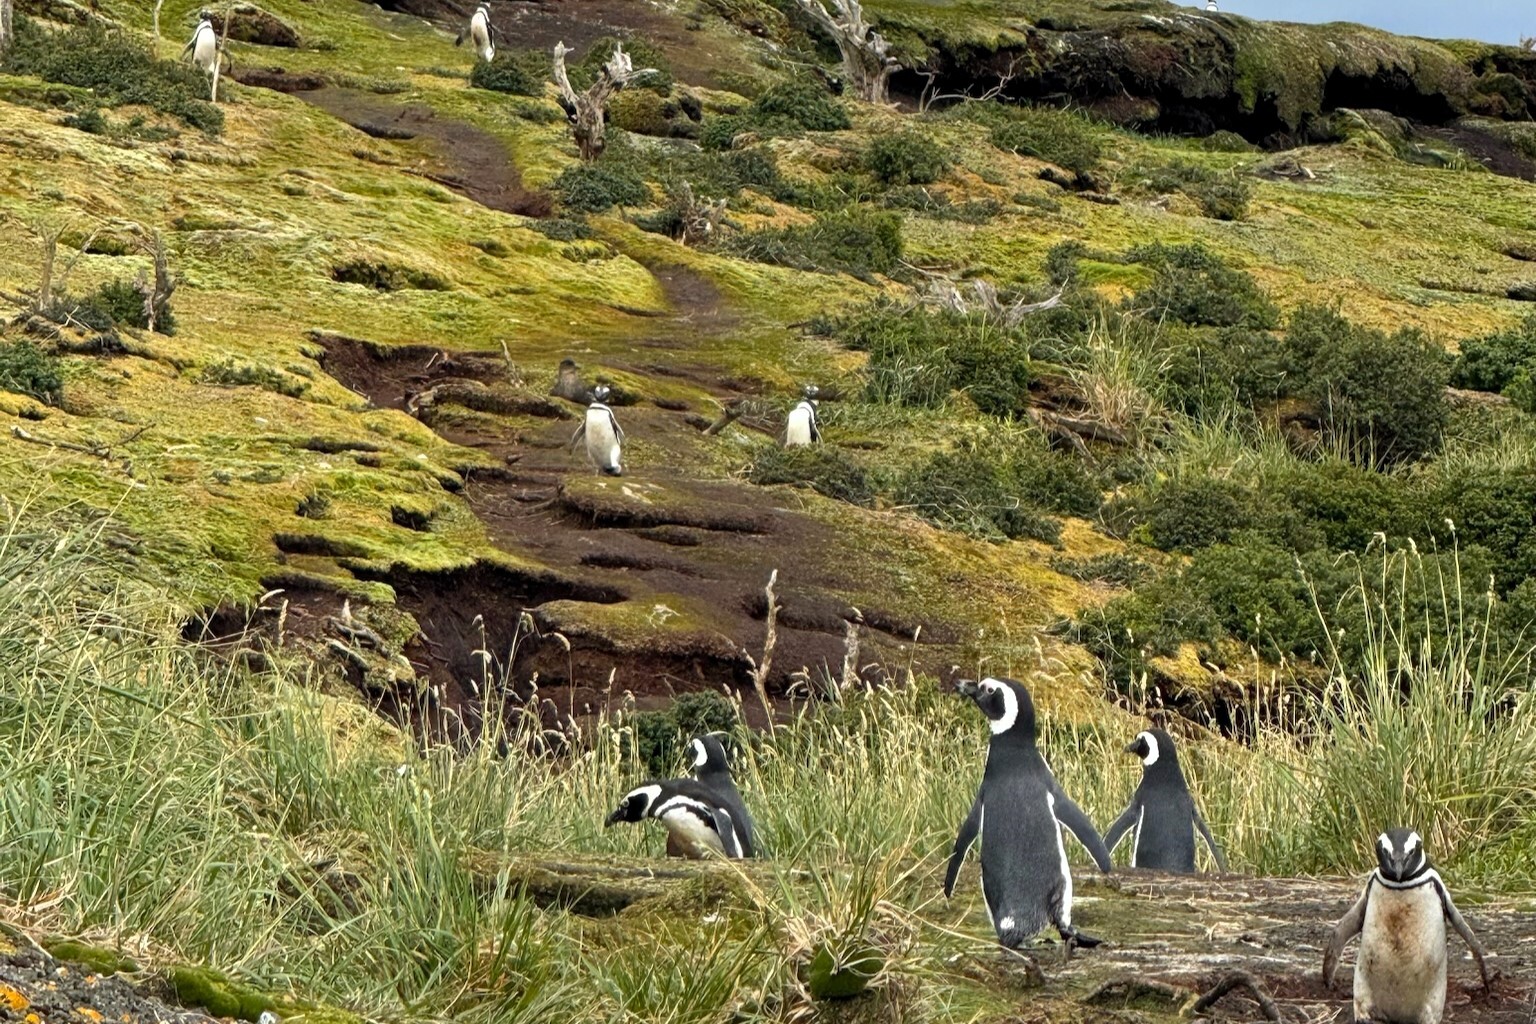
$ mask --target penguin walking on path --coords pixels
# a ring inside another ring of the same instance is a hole
[[[199,13],[199,22],[190,41],[182,52],[181,58],[185,59],[190,55],[193,64],[206,73],[212,74],[219,60],[217,34],[214,28],[211,13],[205,9]]]
[[[1112,869],[1109,854],[1090,820],[1063,791],[1037,749],[1035,716],[1031,698],[1025,686],[1013,680],[988,678],[979,682],[961,681],[957,692],[972,699],[989,721],[991,736],[983,779],[970,812],[959,829],[943,886],[946,898],[950,897],[969,846],[980,838],[981,881],[985,905],[1001,945],[1012,950],[1036,936],[1046,924],[1053,924],[1066,943],[1068,957],[1076,946],[1094,947],[1102,940],[1078,931],[1071,921],[1072,880],[1061,827],[1070,828],[1103,872]]]
[[[712,794],[718,804],[729,812],[736,831],[737,841],[745,858],[755,857],[755,825],[731,774],[724,746],[716,736],[707,734],[692,739],[689,746],[695,779]]]
[[[455,46],[461,46],[467,37],[470,41],[472,46],[479,58],[486,62],[490,62],[494,59],[496,48],[496,34],[491,19],[490,6],[488,2],[480,2],[472,15],[466,30],[460,32],[455,42]]]
[[[1380,835],[1375,846],[1379,864],[1368,880],[1360,899],[1338,924],[1324,956],[1323,981],[1330,988],[1342,950],[1350,938],[1361,935],[1354,973],[1353,1019],[1381,1024],[1439,1024],[1443,1016],[1447,974],[1447,940],[1445,923],[1448,918],[1476,958],[1485,991],[1490,988],[1484,949],[1455,907],[1438,873],[1430,866],[1418,832],[1398,827]]]
[[[700,859],[712,853],[737,860],[744,856],[731,813],[715,796],[711,790],[697,780],[680,778],[640,786],[630,791],[605,821],[605,828],[624,822],[638,822],[648,819],[660,821],[668,830],[668,854]]]
[[[1104,834],[1104,843],[1112,853],[1124,836],[1134,828],[1130,866],[1188,874],[1196,871],[1194,829],[1198,829],[1207,844],[1220,872],[1228,871],[1225,858],[1196,806],[1180,768],[1173,739],[1162,729],[1142,731],[1124,750],[1141,758],[1144,767],[1142,779],[1129,805]]]
[[[817,421],[817,403],[816,399],[819,389],[813,384],[805,387],[804,398],[790,413],[786,427],[784,442],[784,447],[805,446],[821,442],[821,436]]]
[[[584,438],[588,458],[599,473],[616,477],[622,475],[621,446],[624,436],[611,409],[605,403],[611,391],[607,386],[598,386],[593,393],[593,401],[589,405],[582,424],[573,434],[570,444],[571,451]]]

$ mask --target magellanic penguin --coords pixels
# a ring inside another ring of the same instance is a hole
[[[1198,810],[1179,766],[1174,741],[1163,729],[1142,731],[1124,750],[1141,758],[1144,767],[1142,779],[1128,807],[1110,827],[1103,838],[1111,853],[1128,831],[1134,829],[1132,837],[1131,866],[1188,874],[1196,871],[1194,829],[1198,829],[1206,842],[1220,871],[1227,871],[1225,859]]]
[[[213,25],[211,12],[205,9],[199,13],[199,23],[194,31],[192,38],[182,52],[182,60],[191,55],[192,63],[205,72],[211,75],[218,63],[218,37]]]
[[[816,396],[820,391],[814,384],[805,388],[803,400],[797,404],[788,417],[784,442],[785,447],[804,446],[821,442],[821,436],[817,421],[817,405]]]
[[[711,852],[739,860],[743,855],[731,814],[706,786],[694,779],[674,779],[663,782],[648,783],[630,791],[606,820],[605,828],[623,822],[638,822],[649,818],[663,822],[669,833],[668,852],[676,851],[689,858],[702,858]]]
[[[494,60],[496,45],[495,30],[491,20],[490,6],[488,2],[480,2],[472,16],[467,29],[459,34],[455,42],[455,46],[460,46],[468,37],[477,55],[486,63]]]
[[[1031,698],[1025,686],[1013,680],[988,678],[979,682],[961,681],[957,691],[973,700],[989,721],[991,736],[983,780],[973,805],[958,834],[943,886],[946,898],[952,895],[957,876],[969,846],[979,838],[982,890],[988,913],[1001,945],[1012,950],[1033,938],[1047,924],[1053,924],[1066,943],[1068,956],[1075,946],[1092,947],[1102,941],[1079,931],[1071,923],[1072,881],[1061,826],[1071,829],[1103,872],[1111,869],[1109,854],[1090,820],[1063,791],[1037,749],[1035,716]]]
[[[1490,986],[1484,950],[1456,908],[1438,873],[1429,865],[1419,833],[1399,827],[1379,835],[1376,845],[1378,866],[1368,880],[1360,899],[1338,924],[1324,957],[1323,982],[1330,987],[1344,946],[1355,934],[1361,937],[1355,968],[1353,996],[1354,1019],[1378,1024],[1440,1024],[1446,995],[1447,943],[1445,922],[1448,918],[1475,956],[1485,990]]]
[[[707,734],[692,739],[689,746],[694,775],[698,782],[709,790],[719,805],[729,812],[736,830],[737,840],[744,857],[755,857],[755,826],[731,774],[724,746],[716,736]]]
[[[587,454],[594,467],[601,473],[612,476],[621,476],[623,472],[621,462],[621,445],[624,435],[612,411],[605,403],[611,390],[605,386],[598,386],[593,393],[594,399],[587,409],[583,422],[573,434],[570,444],[572,451],[584,437]]]

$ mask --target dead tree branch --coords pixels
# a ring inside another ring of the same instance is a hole
[[[154,55],[158,58],[160,54],[161,35],[160,22],[161,11],[164,4],[165,0],[156,0],[153,13]],[[0,0],[0,2],[8,2],[8,0]]]
[[[939,93],[935,91],[939,72],[930,68],[921,72],[925,84],[919,98],[919,113],[926,113],[935,102],[960,101],[984,102],[995,100],[1003,94],[1011,83],[1019,75],[1018,62],[1020,58],[1016,55],[1009,59],[1008,66],[999,74],[997,83],[978,95],[972,95],[969,89],[961,92]]]
[[[832,37],[839,50],[845,79],[855,95],[863,101],[876,104],[889,103],[889,79],[901,65],[890,53],[890,43],[864,20],[860,0],[796,0],[799,6]]]
[[[1243,971],[1235,971],[1224,977],[1213,988],[1194,1003],[1191,1009],[1193,1013],[1199,1013],[1208,1009],[1230,992],[1238,988],[1246,988],[1253,996],[1267,1020],[1277,1022],[1283,1020],[1279,1009],[1261,982],[1250,973]]]
[[[153,258],[154,279],[152,285],[145,273],[141,270],[133,286],[144,299],[144,310],[148,330],[152,333],[157,332],[157,324],[162,328],[168,312],[171,295],[179,283],[179,279],[170,273],[168,251],[162,235],[155,231],[142,245]]]
[[[13,29],[13,0],[0,0],[0,54],[5,51],[11,40]]]
[[[229,26],[234,14],[234,5],[232,1],[227,6],[216,47],[215,62],[211,80],[211,102],[216,104],[218,100],[218,90],[226,47]]]
[[[760,663],[753,663],[751,676],[755,690],[766,716],[769,733],[773,734],[775,728],[773,710],[766,691],[766,683],[771,667],[773,655],[777,640],[776,626],[779,609],[774,588],[777,580],[777,568],[771,572],[765,588],[766,602],[766,614],[765,618],[766,632],[764,646]],[[748,656],[749,664],[752,659]]]
[[[728,426],[742,416],[746,410],[746,403],[741,399],[736,399],[724,406],[721,416],[703,430],[704,436],[717,436]]]
[[[572,127],[574,137],[584,161],[595,160],[606,148],[605,117],[607,106],[615,94],[642,77],[656,73],[655,68],[634,69],[630,56],[623,51],[621,44],[616,44],[612,56],[599,70],[596,80],[582,93],[576,92],[569,79],[565,57],[573,51],[559,41],[553,51],[553,77],[559,93],[559,101]]]

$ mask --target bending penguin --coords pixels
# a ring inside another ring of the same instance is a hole
[[[668,854],[698,859],[713,853],[735,860],[744,856],[731,812],[698,780],[678,778],[662,782],[649,783],[629,791],[606,820],[605,828],[624,822],[638,822],[648,819],[660,821],[668,830]]]
[[[814,385],[808,385],[804,391],[804,399],[796,405],[789,415],[785,433],[784,447],[805,446],[822,441],[817,421],[817,403],[816,399],[819,389]]]
[[[707,734],[692,739],[689,746],[694,775],[697,781],[709,791],[719,806],[729,811],[742,857],[755,857],[755,826],[731,774],[724,746],[716,736]]]
[[[1142,779],[1129,805],[1104,834],[1104,842],[1111,852],[1133,827],[1131,866],[1188,874],[1196,871],[1194,829],[1198,829],[1207,844],[1220,871],[1227,872],[1225,859],[1198,810],[1180,769],[1173,739],[1161,729],[1142,731],[1124,750],[1141,758],[1144,767]]]
[[[1078,931],[1071,921],[1072,880],[1061,829],[1066,825],[1087,849],[1100,869],[1108,873],[1111,867],[1109,854],[1090,820],[1062,790],[1036,747],[1036,724],[1031,697],[1023,685],[1013,680],[988,678],[979,682],[961,681],[957,692],[972,699],[989,721],[991,735],[983,780],[972,807],[959,830],[944,882],[945,898],[951,897],[959,871],[969,846],[979,838],[982,890],[988,913],[1001,944],[1013,950],[1034,937],[1047,924],[1053,924],[1066,943],[1068,956],[1076,946],[1093,947],[1102,940]]]
[[[1484,950],[1456,908],[1438,873],[1429,864],[1418,832],[1398,827],[1380,835],[1375,846],[1379,864],[1368,880],[1360,899],[1338,924],[1324,956],[1323,982],[1330,987],[1344,946],[1354,935],[1360,935],[1353,987],[1353,1019],[1381,1024],[1440,1024],[1446,995],[1447,948],[1445,922],[1448,918],[1476,958],[1485,991],[1490,987]]]
[[[218,38],[213,25],[211,12],[205,9],[200,12],[199,21],[191,39],[180,55],[184,60],[190,55],[194,65],[211,75],[218,63]]]
[[[582,424],[573,434],[570,444],[572,451],[584,437],[587,455],[595,468],[602,474],[613,476],[622,476],[621,446],[624,436],[611,409],[604,403],[611,392],[607,386],[598,386],[593,392],[593,400],[588,407]]]
[[[467,37],[479,58],[486,62],[490,62],[494,59],[496,46],[495,30],[491,20],[490,6],[488,2],[480,2],[472,15],[467,29],[459,33],[454,46],[461,46]]]

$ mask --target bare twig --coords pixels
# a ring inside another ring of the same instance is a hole
[[[1209,991],[1193,1004],[1191,1011],[1197,1014],[1208,1009],[1230,992],[1238,988],[1245,988],[1253,995],[1266,1019],[1276,1022],[1283,1020],[1279,1009],[1261,982],[1251,974],[1245,971],[1234,971],[1223,978]]]
[[[765,620],[766,630],[764,646],[760,663],[754,665],[751,675],[756,693],[764,710],[770,735],[775,731],[773,710],[766,692],[766,683],[771,667],[773,655],[777,640],[776,628],[778,612],[778,605],[774,588],[777,580],[777,568],[771,572],[765,591],[767,603]]]
[[[232,0],[227,6],[216,48],[214,67],[211,82],[211,102],[218,103],[218,90],[224,56],[226,52],[226,43],[230,24],[234,15],[234,4]]]
[[[86,444],[45,438],[32,434],[19,425],[14,425],[12,429],[12,436],[18,440],[29,443],[82,453],[104,460],[110,461],[114,456],[113,449],[132,442],[149,430],[148,426],[141,427],[122,438],[113,445],[98,443]]]
[[[157,58],[161,55],[159,51],[161,40],[160,17],[163,5],[166,0],[156,0],[153,10],[154,53]]]
[[[1018,66],[1019,57],[1015,55],[1009,59],[1007,67],[1001,72],[997,83],[978,95],[972,95],[969,89],[961,92],[939,93],[935,92],[938,72],[927,68],[920,74],[926,80],[919,99],[919,113],[926,113],[935,102],[946,101],[965,101],[986,102],[996,99],[1004,93],[1009,85],[1019,75]]]
[[[704,436],[716,436],[732,423],[741,417],[746,410],[746,406],[743,400],[737,399],[724,406],[720,417],[703,430]]]

